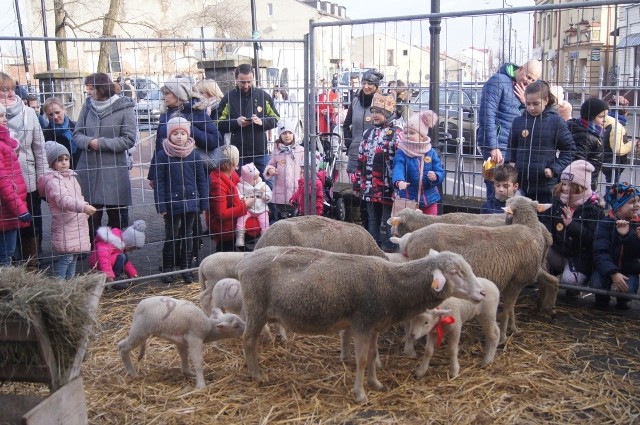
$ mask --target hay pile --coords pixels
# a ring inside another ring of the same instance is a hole
[[[174,347],[162,341],[151,340],[138,379],[126,375],[116,347],[117,342],[126,336],[135,306],[144,297],[161,294],[198,301],[198,290],[196,284],[168,289],[148,289],[143,293],[110,293],[102,296],[99,320],[102,326],[83,366],[83,375],[91,424],[400,424],[490,424],[569,423],[592,424],[637,423],[640,419],[640,320],[620,317],[612,313],[594,312],[584,307],[559,306],[555,322],[529,315],[536,295],[521,297],[516,310],[522,334],[510,338],[498,351],[495,363],[485,370],[479,368],[483,353],[481,331],[478,325],[467,325],[462,336],[460,356],[461,374],[453,381],[447,378],[448,362],[444,349],[437,350],[426,377],[417,380],[412,372],[421,361],[402,356],[402,329],[394,329],[380,337],[380,349],[384,367],[377,375],[388,391],[375,393],[365,384],[369,401],[361,405],[355,404],[351,393],[355,368],[354,360],[343,363],[339,359],[339,335],[306,336],[290,333],[289,343],[270,346],[263,339],[259,343],[259,358],[265,381],[259,384],[252,382],[246,370],[240,341],[223,340],[220,350],[208,345],[204,352],[206,389],[194,390],[195,378],[181,376],[179,357]],[[423,351],[423,344],[418,344],[418,353]]]
[[[59,378],[66,376],[68,369],[72,366],[78,347],[88,338],[87,331],[95,321],[95,312],[89,310],[87,305],[95,286],[103,280],[99,275],[88,275],[65,281],[51,278],[42,273],[27,272],[23,267],[2,267],[0,271],[0,327],[10,318],[20,318],[30,326],[37,327],[42,324],[41,329],[49,338],[57,364]],[[0,344],[0,367],[22,364],[26,365],[42,363],[36,345],[5,343]]]

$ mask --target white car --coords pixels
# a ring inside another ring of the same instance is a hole
[[[137,104],[133,107],[136,114],[138,124],[140,129],[145,130],[145,129],[150,130],[157,128],[163,104],[163,93],[159,90],[155,89],[147,92],[145,98],[139,100]]]

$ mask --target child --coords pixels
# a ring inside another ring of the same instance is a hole
[[[53,263],[53,275],[60,279],[70,279],[74,277],[78,258],[82,253],[91,251],[89,234],[88,217],[96,213],[96,208],[85,201],[76,178],[76,173],[71,168],[71,155],[66,147],[54,141],[47,141],[45,145],[47,160],[51,168],[44,173],[38,180],[38,192],[48,202],[52,217],[51,222],[51,239],[53,251],[57,256]]]
[[[640,270],[640,230],[638,212],[640,208],[640,189],[627,183],[618,183],[611,188],[607,195],[608,202],[611,207],[609,215],[598,223],[595,236],[593,253],[594,269],[590,285],[594,288],[618,291],[622,293],[637,294]],[[609,295],[595,294],[595,307],[603,309],[608,307],[610,299]],[[631,300],[617,297],[616,308],[623,310],[629,309]]]
[[[550,92],[548,83],[542,81],[537,81],[526,86],[525,92],[526,104],[526,113],[514,119],[509,138],[509,148],[511,161],[518,171],[518,179],[521,189],[526,196],[541,203],[550,203],[552,198],[552,190],[562,172],[570,163],[573,159],[575,154],[575,144],[565,122],[552,108],[556,101],[554,96]]]
[[[297,144],[295,138],[295,131],[297,120],[292,118],[286,118],[279,122],[277,128],[279,133],[279,137],[276,142],[274,151],[265,169],[264,173],[266,181],[272,181],[273,201],[275,208],[275,220],[285,217],[292,211],[289,201],[296,191],[300,177],[300,167],[303,163],[304,159],[304,151],[303,147]]]
[[[193,255],[193,232],[194,222],[198,219],[199,213],[208,210],[208,194],[209,190],[206,170],[203,162],[199,161],[195,149],[195,141],[191,136],[191,123],[183,117],[173,117],[167,123],[167,137],[163,142],[163,149],[156,153],[156,179],[155,183],[156,209],[164,218],[165,230],[165,239],[162,258],[162,272],[169,272],[176,266],[183,270],[191,268]],[[183,282],[188,284],[193,282],[193,276],[191,272],[182,272]],[[173,276],[163,276],[162,283],[173,283]]]
[[[514,166],[507,164],[501,164],[492,169],[492,176],[488,175],[482,170],[486,180],[494,182],[495,193],[491,198],[484,202],[481,208],[481,214],[503,214],[505,205],[507,200],[517,194],[520,194],[518,180],[517,182],[518,174]]]
[[[603,141],[604,154],[603,158],[604,164],[615,164],[615,166],[603,166],[602,173],[605,177],[607,184],[605,193],[609,191],[611,183],[619,183],[620,175],[624,169],[621,165],[628,164],[628,156],[631,152],[633,145],[631,138],[627,136],[626,130],[629,101],[624,96],[613,96],[608,102],[610,106],[609,113],[605,118],[604,126]]]
[[[144,243],[144,232],[146,225],[143,220],[138,220],[129,228],[123,233],[120,229],[103,226],[96,231],[95,246],[89,257],[89,266],[106,274],[108,283],[114,281],[124,272],[128,278],[134,278],[138,277],[138,273],[136,269],[129,259],[126,251],[141,247]],[[127,285],[116,284],[111,286],[114,289],[126,289]],[[136,229],[135,237],[129,235]],[[138,234],[142,233],[142,237]]]
[[[438,124],[438,117],[432,110],[412,115],[407,121],[404,135],[399,138],[396,155],[394,159],[393,176],[393,183],[399,190],[397,196],[418,200],[420,207],[424,214],[431,215],[437,215],[437,203],[442,199],[437,186],[444,181],[445,173],[438,155],[431,145],[428,131]],[[420,186],[420,167],[422,167],[422,186],[420,195],[418,191]]]
[[[17,234],[19,228],[29,227],[31,221],[31,217],[26,203],[27,187],[19,164],[17,155],[18,141],[10,137],[5,107],[0,103],[0,266],[7,266],[11,264],[11,258],[16,248]]]
[[[297,184],[297,190],[292,196],[289,201],[290,205],[298,208],[298,215],[305,215],[304,184],[304,164],[302,164],[300,168],[300,177]],[[315,205],[316,211],[316,215],[321,216],[324,214],[324,182],[326,177],[326,173],[323,169],[316,173],[316,178],[314,182],[316,190]],[[311,182],[308,186],[310,194],[312,190]]]
[[[260,173],[253,163],[248,163],[241,168],[241,181],[237,183],[237,187],[240,199],[251,198],[255,198],[255,203],[249,208],[245,215],[238,218],[236,225],[236,247],[244,247],[245,243],[246,221],[252,216],[258,219],[262,233],[269,229],[269,211],[267,203],[271,200],[272,196],[271,188],[260,178]]]
[[[591,180],[594,169],[593,165],[584,160],[575,160],[563,172],[561,176],[561,182],[554,187],[551,215],[551,222],[548,228],[553,238],[553,244],[548,253],[549,271],[553,274],[561,274],[560,283],[580,286],[586,284],[592,272],[593,248],[593,241],[598,221],[605,217],[604,210],[599,206],[597,194],[591,190]],[[577,296],[578,292],[571,290],[566,291],[567,296]]]
[[[354,178],[362,199],[365,204],[368,218],[367,223],[369,232],[381,247],[381,226],[384,226],[388,240],[390,229],[387,222],[391,214],[393,202],[393,164],[396,153],[397,143],[402,133],[401,129],[393,125],[392,121],[396,108],[396,103],[393,97],[375,93],[372,102],[370,110],[374,126],[365,131],[359,147],[356,172]],[[392,246],[387,242],[386,249],[393,250]]]
[[[597,189],[597,181],[603,164],[604,150],[602,139],[604,122],[608,112],[608,105],[603,101],[596,98],[588,98],[581,106],[579,119],[571,119],[567,123],[576,145],[576,152],[575,159],[582,159],[591,163],[595,170],[592,175],[591,187],[592,191]]]

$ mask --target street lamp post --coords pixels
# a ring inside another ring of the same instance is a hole
[[[256,87],[260,85],[259,81],[260,75],[258,52],[259,48],[257,39],[258,37],[257,25],[256,8],[255,0],[251,0],[250,4],[251,4],[252,33],[252,38],[257,40],[253,42],[254,59],[255,77],[255,81]]]

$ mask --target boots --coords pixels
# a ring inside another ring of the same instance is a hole
[[[35,236],[32,238],[28,238],[22,239],[21,244],[21,250],[22,260],[26,263],[24,263],[27,268],[33,270],[38,269],[38,255],[39,237]]]
[[[244,240],[245,234],[245,229],[237,229],[236,232],[236,247],[244,247],[245,245],[245,238]]]

